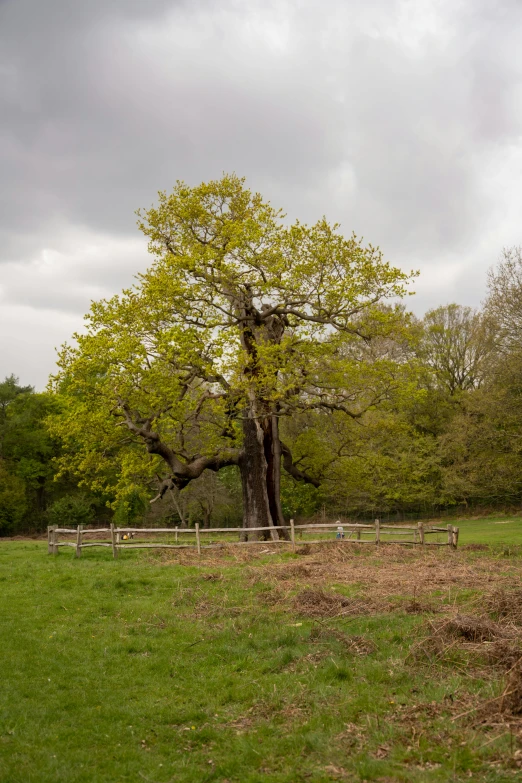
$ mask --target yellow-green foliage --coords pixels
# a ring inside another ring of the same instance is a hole
[[[245,187],[243,179],[225,175],[222,179],[192,188],[179,181],[171,194],[160,193],[157,206],[139,213],[139,226],[149,239],[149,249],[154,259],[149,271],[139,275],[134,287],[111,299],[94,303],[86,319],[87,333],[75,335],[76,345],[62,348],[59,373],[52,384],[64,399],[61,411],[49,425],[66,446],[61,469],[73,472],[91,487],[110,494],[117,502],[166,471],[159,456],[145,452],[136,428],[151,428],[184,464],[198,456],[230,455],[241,446],[241,411],[248,405],[285,416],[316,410],[341,410],[357,418],[406,382],[403,358],[394,353],[407,336],[408,319],[401,307],[383,306],[386,300],[403,296],[410,276],[384,262],[380,251],[353,236],[346,238],[323,218],[314,226],[284,223],[284,215]],[[376,354],[368,347],[376,341],[382,346]]]

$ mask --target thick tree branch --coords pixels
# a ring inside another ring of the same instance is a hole
[[[238,465],[241,454],[239,450],[235,450],[227,452],[223,452],[219,455],[195,457],[191,462],[185,464],[178,461],[181,469],[175,471],[161,483],[158,494],[149,503],[153,503],[163,497],[167,490],[176,488],[180,490],[186,486],[193,480],[200,477],[204,470],[211,470],[217,472],[223,468],[233,465]]]
[[[297,480],[310,484],[317,488],[321,486],[321,481],[300,470],[294,463],[290,449],[285,444],[281,442],[281,451],[283,458],[283,466],[287,473]]]

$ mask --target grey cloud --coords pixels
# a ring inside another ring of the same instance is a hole
[[[419,280],[417,309],[457,293],[468,303],[477,303],[477,284],[513,229],[505,224],[506,203],[518,200],[516,179],[504,163],[518,146],[522,132],[520,35],[522,30],[522,8],[517,0],[438,0],[273,0],[148,0],[9,0],[0,4],[0,258],[0,292],[19,307],[52,308],[58,315],[86,310],[90,295],[120,290],[148,262],[135,228],[134,209],[151,204],[158,189],[169,189],[178,177],[194,183],[234,170],[293,217],[311,221],[324,214],[380,245],[394,264],[426,268],[426,284]],[[58,253],[53,288],[48,287],[40,261],[44,250]],[[33,274],[31,285],[12,273],[14,263]],[[95,258],[81,250],[91,243],[101,248]],[[498,160],[503,177],[494,175]]]

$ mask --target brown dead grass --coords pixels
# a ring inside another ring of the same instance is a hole
[[[256,731],[255,727],[264,722],[271,722],[278,721],[285,724],[294,722],[301,723],[306,721],[310,717],[311,709],[305,695],[295,698],[282,698],[278,701],[272,702],[267,699],[257,701],[245,714],[222,724],[226,727],[234,729],[238,735],[247,732]]]
[[[470,660],[474,660],[476,664],[485,663],[505,669],[509,668],[520,657],[521,645],[520,634],[515,627],[494,622],[487,615],[477,616],[457,613],[451,617],[437,622],[429,621],[424,628],[424,637],[411,648],[410,655],[414,660],[432,659],[444,659],[456,651],[465,651]]]
[[[495,622],[486,615],[477,616],[462,614],[457,614],[438,623],[428,622],[429,633],[419,642],[412,647],[409,658],[419,661],[424,657],[432,663],[458,653],[465,653],[468,671],[478,669],[482,676],[488,677],[499,671],[503,672],[505,686],[500,696],[478,703],[470,709],[461,713],[456,717],[466,717],[474,724],[491,725],[496,726],[507,723],[522,728],[522,628],[505,619],[501,622]],[[498,606],[498,592],[485,597],[484,604]],[[505,606],[512,607],[512,602],[508,601]]]
[[[522,589],[518,588],[512,589],[505,589],[501,588],[495,590],[486,597],[485,602],[485,608],[494,616],[500,619],[509,621],[517,625],[522,626]]]
[[[330,627],[322,626],[315,626],[312,630],[310,636],[311,641],[318,644],[331,644],[332,640],[340,643],[346,652],[353,655],[363,656],[371,654],[377,649],[375,643],[370,639],[363,635],[351,635]]]
[[[522,624],[522,590],[515,587],[520,578],[519,562],[459,550],[455,552],[444,549],[409,549],[391,544],[378,548],[322,545],[307,546],[309,554],[300,549],[300,559],[270,561],[268,554],[282,552],[277,544],[264,542],[247,547],[225,546],[218,550],[203,550],[201,557],[191,550],[170,550],[154,553],[152,562],[168,565],[173,563],[200,567],[202,590],[206,581],[218,581],[223,572],[223,566],[241,565],[244,583],[254,588],[255,600],[277,610],[292,610],[311,618],[325,618],[364,615],[398,610],[420,614],[451,612],[461,592],[475,590],[480,596],[476,600],[504,625],[508,622]],[[219,612],[219,607],[210,608],[203,593],[196,614],[208,616]],[[357,598],[349,598],[329,590],[333,586],[349,586],[357,591]],[[497,650],[496,657],[511,655]],[[231,613],[228,606],[224,613]]]
[[[305,584],[310,587],[320,587],[328,584],[357,585],[363,592],[382,596],[398,595],[415,597],[417,601],[435,591],[442,591],[451,599],[460,590],[508,586],[513,583],[513,577],[519,575],[520,567],[501,559],[495,560],[488,556],[474,555],[470,558],[465,552],[438,551],[400,548],[393,545],[382,545],[378,553],[374,548],[336,547],[318,545],[310,555],[301,555],[299,563],[291,562],[260,563],[256,557],[245,558],[244,562],[249,563],[251,571],[264,579],[279,582],[293,582],[296,587]]]
[[[508,675],[505,689],[500,707],[503,711],[508,713],[513,716],[522,717],[522,658],[520,658],[512,668]]]
[[[155,556],[155,563],[199,566],[202,576],[196,606],[192,608],[195,616],[216,617],[232,616],[246,609],[228,605],[226,600],[205,595],[206,582],[217,581],[224,565],[240,565],[244,587],[252,588],[253,604],[261,602],[275,611],[289,611],[315,621],[309,640],[318,650],[289,663],[289,668],[316,667],[341,644],[348,655],[369,655],[376,649],[372,639],[346,634],[331,625],[332,619],[398,611],[421,614],[444,612],[442,619],[431,618],[420,627],[421,638],[412,647],[406,661],[409,666],[456,666],[456,670],[473,678],[498,680],[501,685],[500,695],[483,702],[478,695],[465,692],[451,694],[446,702],[398,707],[391,718],[411,728],[411,743],[415,744],[418,721],[439,721],[446,716],[451,724],[457,720],[498,733],[502,728],[522,734],[522,590],[520,586],[520,560],[493,557],[482,545],[463,548],[457,551],[410,549],[385,544],[378,548],[320,545],[301,547],[298,559],[272,559],[268,554],[281,552],[277,545],[262,543],[251,547],[224,547],[219,550],[204,550],[200,558],[194,551],[165,552]],[[257,721],[267,719],[306,720],[306,707],[298,703],[276,708],[259,704],[254,711],[230,726],[238,731],[249,730]],[[349,586],[351,595],[342,595],[344,585]]]
[[[491,641],[509,637],[510,635],[506,629],[486,617],[476,617],[471,615],[461,614],[458,614],[440,623],[436,626],[432,625],[434,629],[434,634],[440,636],[451,639],[461,639],[471,642],[480,642]]]
[[[313,618],[329,618],[347,616],[371,615],[382,609],[376,602],[365,598],[351,598],[332,592],[328,592],[323,589],[305,589],[297,594],[293,600],[293,607],[297,613],[303,616]]]

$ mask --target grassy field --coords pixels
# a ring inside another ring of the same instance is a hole
[[[505,544],[509,546],[512,545],[522,545],[522,517],[488,517],[490,518],[476,519],[454,520],[453,523],[459,527],[459,543],[463,544],[478,543],[482,543],[500,546]]]
[[[126,552],[115,562],[107,550],[86,549],[77,561],[69,548],[50,558],[43,542],[0,542],[0,657],[2,668],[0,695],[0,782],[5,783],[131,783],[274,781],[280,783],[334,781],[511,781],[521,775],[522,720],[513,694],[498,699],[509,683],[521,636],[522,598],[516,591],[522,571],[522,519],[499,519],[459,521],[462,544],[486,544],[486,548],[417,550],[395,547],[320,546],[305,554],[254,552],[252,547],[206,552],[199,561],[194,552]],[[480,618],[488,630],[486,639],[444,636],[458,612]],[[495,609],[497,596],[509,596],[503,618]]]

